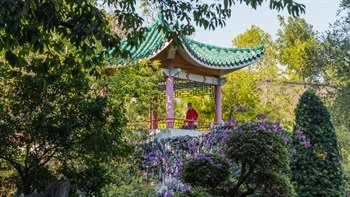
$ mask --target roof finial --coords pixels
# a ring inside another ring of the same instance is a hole
[[[164,22],[163,9],[163,5],[159,5],[158,12],[158,19],[160,23],[163,23]]]

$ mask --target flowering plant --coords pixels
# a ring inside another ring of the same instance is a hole
[[[183,167],[181,176],[183,181],[192,185],[193,186],[198,186],[202,187],[211,188],[213,191],[221,182],[226,181],[229,177],[230,172],[229,171],[229,165],[225,158],[217,154],[208,154],[204,155],[198,154],[187,158],[187,161]]]

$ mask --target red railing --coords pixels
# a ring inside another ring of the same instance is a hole
[[[152,120],[147,120],[129,121],[127,125],[128,129],[162,129],[171,128],[182,129],[184,126],[186,121],[189,122],[193,122],[193,120],[189,120],[177,118],[164,118],[160,119]],[[210,129],[210,125],[215,123],[211,122],[209,122],[198,120],[196,120],[195,123],[197,126],[196,130],[203,131],[209,131]]]

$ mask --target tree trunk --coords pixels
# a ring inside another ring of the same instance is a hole
[[[26,172],[26,174],[22,179],[23,188],[24,196],[28,195],[32,193],[31,189],[32,177],[34,176],[29,173],[31,172]]]

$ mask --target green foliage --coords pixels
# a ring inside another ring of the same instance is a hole
[[[97,81],[97,87],[101,89],[102,87],[107,86],[108,90],[109,99],[115,102],[123,102],[125,110],[125,115],[128,120],[144,120],[149,118],[149,110],[157,105],[157,102],[153,99],[160,98],[161,92],[158,90],[157,85],[159,82],[163,80],[163,76],[159,67],[159,62],[155,61],[151,62],[145,59],[144,60],[129,66],[124,67],[124,66],[116,68],[113,74],[109,76],[105,76],[105,79],[101,81]]]
[[[33,184],[42,176],[41,169],[47,168],[50,161],[55,161],[57,166],[77,160],[85,167],[89,168],[89,161],[102,161],[109,157],[113,157],[125,154],[129,151],[128,147],[121,139],[122,128],[125,123],[120,106],[112,103],[107,99],[90,93],[89,81],[82,75],[74,77],[70,75],[62,75],[54,70],[45,76],[45,89],[38,87],[36,80],[41,79],[38,75],[22,73],[20,77],[10,80],[6,76],[15,70],[3,71],[4,76],[0,79],[6,83],[0,89],[0,115],[1,119],[0,126],[0,158],[4,160],[15,169],[22,182],[22,186],[26,195],[33,191]],[[104,111],[105,107],[108,107],[108,112]]]
[[[316,80],[319,75],[319,68],[323,66],[323,62],[321,56],[319,55],[320,51],[320,42],[317,40],[315,31],[312,29],[312,25],[308,24],[304,19],[296,17],[297,18],[288,17],[287,24],[282,16],[278,16],[282,29],[278,30],[277,48],[279,52],[278,58],[281,63],[287,65],[288,69],[292,71],[289,76],[293,80],[303,80],[303,82],[308,81]],[[296,75],[296,78],[293,78],[293,75]]]
[[[110,168],[112,179],[111,183],[104,188],[103,191],[104,196],[124,196],[128,197],[141,196],[155,196],[155,188],[156,182],[149,177],[145,171],[141,171],[138,165],[136,158],[132,156],[127,158],[119,159],[119,161],[115,161],[115,165]]]
[[[276,48],[271,36],[256,26],[253,26],[242,34],[233,39],[233,45],[240,47],[249,47],[256,46],[263,42],[266,53],[265,58],[247,68],[228,74],[228,82],[223,87],[223,115],[224,119],[234,118],[239,121],[248,121],[254,118],[255,114],[266,114],[269,118],[269,120],[281,122],[285,126],[291,126],[290,122],[293,120],[291,104],[292,105],[293,96],[289,92],[293,92],[294,88],[283,84],[286,79],[280,74],[284,72],[277,66],[276,59]],[[236,104],[239,104],[250,110],[246,113],[236,113]]]
[[[223,117],[228,120],[234,118],[240,121],[248,121],[253,118],[256,114],[257,109],[260,103],[260,97],[262,90],[258,87],[260,80],[256,77],[256,73],[251,71],[248,69],[242,69],[233,73],[227,75],[228,81],[222,88],[223,94]],[[236,104],[239,104],[250,110],[246,113],[237,112]]]
[[[14,191],[16,190],[16,182],[17,180],[12,175],[14,174],[13,170],[7,163],[2,160],[0,160],[0,196],[3,197],[7,197],[13,195],[14,195]]]
[[[12,167],[21,181],[17,188],[23,187],[24,194],[28,194],[34,190],[33,184],[41,177],[44,170],[52,171],[52,175],[63,178],[71,177],[74,172],[88,178],[86,193],[90,192],[88,188],[94,188],[94,193],[108,181],[105,160],[130,153],[130,148],[121,137],[125,123],[121,101],[117,98],[110,99],[98,96],[98,92],[91,91],[86,74],[90,73],[99,76],[97,71],[107,65],[105,61],[105,49],[114,47],[113,57],[128,57],[128,51],[120,51],[120,36],[111,32],[110,20],[100,6],[97,1],[75,0],[40,1],[36,0],[15,1],[11,0],[3,0],[0,4],[0,52],[4,57],[0,62],[1,77],[0,82],[0,159]],[[175,39],[175,44],[179,42],[178,38],[185,35],[191,35],[194,31],[194,23],[206,29],[214,29],[219,26],[224,26],[227,18],[231,16],[230,7],[235,4],[235,0],[227,0],[210,4],[199,2],[195,0],[187,1],[172,0],[168,1],[152,0],[147,2],[163,6],[164,26],[159,28],[165,30],[168,39]],[[136,0],[127,0],[119,1],[104,0],[98,2],[110,6],[114,5],[114,16],[131,45],[142,40],[142,32],[146,28],[142,26],[143,19],[135,12]],[[287,1],[281,2],[271,1],[270,8],[280,10],[286,7],[291,14],[298,15],[304,12],[304,6],[293,1]],[[261,5],[262,0],[240,0],[253,8]],[[169,30],[165,24],[170,24],[174,26],[174,31]],[[61,174],[57,174],[57,166],[62,168]],[[71,183],[79,185],[80,181],[76,179]],[[90,178],[95,175],[99,180]],[[43,179],[51,180],[50,176]],[[78,168],[73,164],[80,164]],[[55,162],[54,166],[48,165]]]
[[[111,178],[111,182],[102,189],[103,196],[124,196],[128,197],[141,196],[155,196],[155,187],[158,183],[155,177],[153,177],[145,172],[147,171],[141,169],[141,165],[145,153],[141,144],[147,140],[149,140],[150,134],[150,130],[142,130],[137,132],[133,131],[128,132],[124,133],[123,138],[130,143],[136,143],[138,144],[130,155],[118,158],[113,160],[109,166],[109,174]]]
[[[46,61],[49,67],[53,67],[60,66],[62,62],[76,62],[76,56],[68,56],[63,59],[58,58],[57,55],[67,46],[82,53],[76,54],[81,62],[80,66],[87,68],[95,67],[102,61],[103,53],[97,50],[97,44],[101,43],[104,48],[115,47],[114,54],[125,56],[126,58],[127,52],[120,51],[120,37],[110,33],[109,23],[104,11],[99,8],[98,1],[73,0],[57,1],[18,1],[6,0],[1,2],[0,7],[0,24],[1,30],[0,47],[0,51],[6,51],[5,59],[12,65],[20,65],[20,67],[26,67],[33,65],[30,61],[26,61],[30,56],[33,61],[40,59],[36,56],[31,56],[31,53],[44,54],[48,57]],[[181,36],[190,35],[194,32],[194,23],[206,29],[214,29],[219,26],[222,27],[225,25],[225,20],[231,16],[231,12],[230,7],[235,4],[235,0],[225,0],[223,3],[217,2],[211,4],[203,3],[193,0],[186,2],[175,0],[166,1],[154,0],[149,0],[148,3],[153,4],[162,5],[164,18],[168,23],[174,26],[174,31],[170,31],[165,24],[160,28],[164,29],[169,39],[174,39],[177,44]],[[104,0],[99,3],[109,6],[114,6],[113,10],[115,17],[122,29],[126,34],[129,43],[132,44],[142,39],[142,32],[146,28],[142,26],[143,20],[136,12],[136,0],[128,0],[118,1]],[[291,1],[278,2],[272,1],[269,8],[274,9],[281,10],[286,7],[291,14],[298,15],[304,12],[305,6]],[[240,0],[253,8],[261,5],[262,0]],[[96,53],[101,53],[97,58]],[[180,37],[175,36],[178,33]]]
[[[219,142],[219,147],[215,151],[221,154],[216,156],[219,160],[214,160],[212,156],[196,155],[190,157],[188,162],[184,165],[181,175],[182,180],[192,186],[190,192],[184,192],[181,196],[196,196],[198,189],[203,189],[211,195],[216,196],[272,196],[276,195],[288,197],[296,195],[293,187],[289,180],[289,154],[287,149],[288,135],[282,128],[279,123],[273,123],[265,121],[266,116],[260,114],[257,118],[261,121],[256,122],[252,121],[239,124],[235,120],[228,121],[224,127],[215,129],[204,138],[209,141],[204,143]],[[218,168],[226,165],[224,169]]]
[[[331,30],[326,32],[323,37],[323,41],[322,45],[324,49],[323,53],[325,57],[325,61],[327,65],[321,68],[325,75],[324,74],[325,83],[331,85],[332,89],[327,96],[325,101],[329,107],[331,114],[331,120],[334,125],[338,139],[339,145],[344,171],[343,173],[347,196],[350,192],[350,151],[350,146],[349,142],[350,138],[349,131],[349,102],[349,87],[350,89],[349,80],[350,72],[349,67],[349,63],[348,61],[350,57],[350,40],[348,34],[350,27],[349,20],[350,16],[349,12],[350,8],[350,0],[341,0],[340,5],[338,19],[335,23],[330,26]]]
[[[349,62],[350,55],[349,51],[350,47],[350,39],[348,35],[350,28],[349,20],[350,18],[349,9],[350,11],[350,2],[347,0],[341,0],[340,5],[338,19],[335,23],[330,26],[331,30],[326,32],[323,37],[322,43],[324,48],[323,52],[325,56],[325,60],[328,66],[324,67],[323,69],[326,74],[325,79],[326,81],[337,85],[347,83],[350,75]]]
[[[339,146],[340,151],[342,159],[343,169],[344,185],[346,189],[346,194],[350,193],[350,138],[349,125],[350,127],[349,120],[350,122],[349,115],[349,103],[350,105],[349,99],[350,99],[349,95],[350,87],[348,83],[341,86],[336,89],[327,95],[326,101],[330,103],[331,120],[334,125],[338,140]],[[338,82],[342,83],[341,81]]]
[[[178,192],[174,194],[174,197],[204,197],[202,196],[208,197],[212,197],[212,195],[207,192],[207,189],[199,187],[193,187],[187,192]]]
[[[296,182],[296,191],[299,196],[343,196],[343,184],[341,162],[337,138],[332,124],[330,120],[330,114],[319,98],[312,91],[306,91],[300,98],[298,105],[295,112],[296,116],[296,120],[294,128],[292,146],[296,149],[297,154],[293,156],[291,162],[292,180]],[[300,130],[311,143],[311,146],[307,148],[300,146],[300,142],[298,140],[300,137]]]
[[[197,186],[207,188],[213,190],[221,183],[225,181],[229,178],[229,166],[225,158],[217,154],[210,154],[206,155],[197,155],[189,159],[184,165],[182,170],[181,179],[186,183],[188,183],[193,186]]]
[[[232,159],[232,161],[240,166],[240,171],[235,184],[230,193],[240,193],[241,196],[254,194],[260,196],[270,196],[270,194],[277,194],[280,196],[293,196],[293,189],[286,174],[289,170],[289,161],[287,148],[280,134],[273,129],[275,128],[268,126],[265,122],[257,123],[249,122],[251,123],[244,123],[240,126],[240,130],[233,134],[227,143],[227,147],[225,152],[228,158]]]

